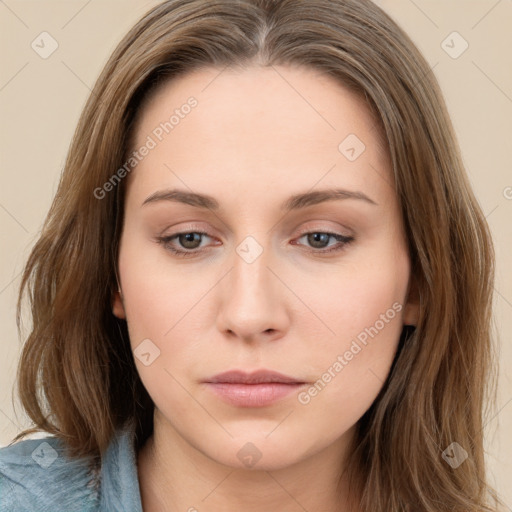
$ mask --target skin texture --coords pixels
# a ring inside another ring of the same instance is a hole
[[[156,406],[155,431],[138,456],[139,476],[144,510],[253,511],[350,510],[344,476],[340,479],[347,447],[357,422],[374,401],[388,374],[403,326],[417,323],[418,308],[410,273],[410,263],[389,160],[376,125],[365,102],[333,80],[308,69],[283,67],[267,68],[253,67],[243,70],[202,69],[165,84],[144,107],[137,125],[135,147],[141,147],[155,128],[193,95],[199,104],[145,156],[129,176],[119,258],[120,290],[113,302],[114,315],[127,320],[133,350],[148,338],[161,353],[146,367],[136,356],[137,371]],[[201,381],[231,368],[251,372],[266,367],[308,383],[301,391],[308,390],[331,367],[331,380],[305,404],[299,401],[297,391],[266,407],[240,408],[221,400]],[[363,192],[377,204],[355,199],[331,200],[284,214],[279,207],[290,195],[331,188]],[[220,204],[218,212],[164,200],[141,205],[154,192],[171,188],[212,195]],[[337,372],[332,369],[360,333],[383,317],[381,329]],[[356,134],[366,149],[352,162],[338,147],[349,134]],[[334,237],[318,240],[303,233],[334,233],[355,238],[339,251],[322,255],[320,251],[340,245]],[[250,442],[262,457],[250,468],[236,454]],[[245,246],[250,235],[264,251],[250,264],[236,251],[239,246],[255,253],[256,244]],[[166,246],[157,237],[205,231],[208,236],[191,240],[176,238]],[[173,255],[168,246],[183,250],[205,250],[185,259]]]

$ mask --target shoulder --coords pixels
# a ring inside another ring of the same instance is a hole
[[[98,498],[98,490],[97,473],[85,459],[72,459],[67,457],[64,444],[58,437],[48,437],[24,440],[0,449],[0,510],[8,510],[12,512],[35,510],[43,512],[76,511],[85,512],[97,510]]]

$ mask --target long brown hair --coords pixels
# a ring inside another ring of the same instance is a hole
[[[357,489],[361,510],[376,512],[403,511],[490,511],[491,507],[484,469],[483,420],[494,376],[491,311],[494,276],[494,252],[488,226],[469,184],[444,99],[433,73],[411,40],[384,11],[368,0],[168,0],[151,9],[120,42],[101,73],[83,111],[68,154],[60,185],[41,233],[24,270],[19,297],[17,318],[19,327],[22,298],[28,294],[33,323],[19,362],[18,387],[21,402],[36,427],[20,434],[17,439],[35,430],[45,430],[65,440],[73,456],[101,456],[116,429],[129,420],[135,422],[138,448],[151,434],[154,407],[138,376],[130,348],[126,322],[112,315],[112,295],[115,288],[118,244],[123,217],[124,179],[115,184],[115,192],[96,194],[126,162],[137,113],[156,86],[196,68],[259,65],[307,66],[326,74],[363,97],[378,120],[390,154],[396,190],[409,245],[413,275],[418,287],[420,315],[416,329],[404,329],[391,373],[376,401],[360,420],[348,470],[364,476]],[[468,459],[455,469],[443,459],[442,452],[455,442],[468,452]]]

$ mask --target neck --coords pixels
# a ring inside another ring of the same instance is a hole
[[[203,512],[221,512],[243,510],[247,512],[264,512],[277,509],[281,512],[293,512],[319,510],[330,512],[358,512],[348,493],[348,482],[342,464],[348,442],[348,434],[325,450],[298,461],[290,466],[273,470],[237,468],[222,464],[195,448],[176,432],[167,422],[155,421],[154,433],[147,441],[138,454],[138,468],[141,497],[144,512]]]

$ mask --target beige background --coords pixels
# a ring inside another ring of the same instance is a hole
[[[0,365],[0,445],[5,445],[27,422],[20,410],[16,417],[12,403],[12,390],[20,347],[15,324],[15,298],[22,265],[39,231],[57,185],[69,143],[82,107],[99,72],[118,40],[145,11],[158,2],[89,0],[79,1],[26,1],[0,0],[0,116],[0,230],[1,242],[0,279],[1,356]],[[495,304],[496,330],[499,336],[501,364],[498,407],[486,426],[489,469],[498,491],[512,512],[512,470],[512,383],[512,346],[510,342],[512,327],[512,272],[509,263],[512,250],[512,159],[510,149],[512,139],[512,0],[379,0],[379,4],[409,33],[429,62],[443,89],[456,130],[470,178],[493,233],[498,258]],[[58,42],[58,49],[46,59],[41,58],[30,45],[44,30]],[[464,42],[453,31],[457,31],[469,46],[458,58],[451,58],[463,48]]]

